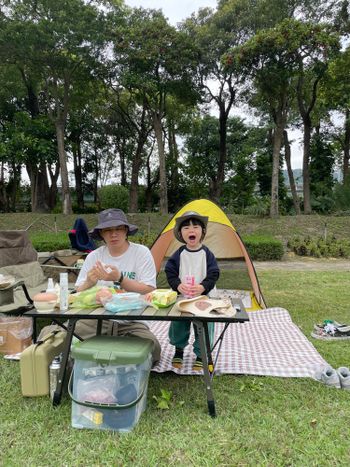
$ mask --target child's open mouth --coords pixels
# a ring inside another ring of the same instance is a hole
[[[192,241],[196,240],[196,236],[194,235],[190,235],[189,238],[190,241]]]

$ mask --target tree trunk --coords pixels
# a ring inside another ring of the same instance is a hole
[[[311,119],[307,117],[304,120],[304,125],[303,148],[303,194],[304,214],[311,214],[312,211],[311,206],[310,181],[309,167],[310,155],[311,130]]]
[[[274,218],[278,217],[279,213],[279,181],[280,159],[280,152],[282,144],[283,133],[284,129],[284,124],[278,123],[275,128],[274,133],[273,144],[272,167],[271,190],[271,196],[270,217]]]
[[[99,203],[98,192],[98,185],[99,169],[97,151],[97,149],[98,148],[94,147],[94,155],[95,175],[93,185],[94,204],[95,203]]]
[[[7,194],[6,190],[5,177],[5,164],[2,160],[1,164],[0,179],[0,211],[7,212],[9,210]]]
[[[69,186],[69,182],[67,164],[67,157],[64,145],[64,123],[60,120],[56,120],[55,123],[58,151],[59,157],[61,178],[62,190],[62,194],[63,214],[67,215],[72,214],[72,205],[70,191]]]
[[[137,147],[132,162],[131,182],[130,186],[129,197],[129,212],[138,212],[138,178],[140,169],[142,162],[142,154],[144,146],[146,142],[148,133],[145,120],[146,116],[146,106],[144,102],[140,123],[140,128],[138,132],[138,136]]]
[[[38,168],[36,164],[28,163],[26,165],[26,169],[30,180],[31,200],[31,212],[49,212],[48,197],[48,182],[47,177],[46,162],[41,162]]]
[[[291,150],[287,132],[288,131],[284,130],[283,135],[284,135],[285,157],[287,169],[289,180],[290,187],[292,195],[293,203],[295,211],[297,215],[300,215],[300,204],[296,189],[296,188],[293,171],[291,165]]]
[[[161,119],[159,113],[155,112],[153,114],[153,122],[157,143],[158,152],[159,160],[159,169],[160,191],[160,214],[168,214],[168,208],[167,187],[166,166],[164,146],[163,138],[162,133],[162,128]]]
[[[77,203],[78,207],[82,209],[84,208],[84,200],[82,180],[83,176],[82,175],[82,168],[81,163],[82,159],[81,148],[81,143],[79,135],[74,135],[70,137],[74,143],[73,148],[73,161],[75,181],[75,187]]]
[[[50,210],[54,209],[56,205],[57,201],[57,196],[58,192],[57,183],[59,175],[59,162],[58,162],[53,166],[55,166],[55,170],[56,171],[52,172],[51,166],[48,166],[48,169],[51,181],[51,185],[49,188],[49,206]]]
[[[226,154],[227,138],[227,122],[228,116],[226,108],[224,103],[220,106],[219,123],[219,134],[220,138],[219,143],[219,153],[218,168],[216,177],[214,181],[212,189],[212,193],[213,201],[218,202],[220,198],[224,181],[225,175]]]
[[[345,117],[344,132],[344,143],[343,164],[343,184],[345,183],[345,179],[348,177],[349,173],[349,166],[350,144],[350,109],[346,109]]]

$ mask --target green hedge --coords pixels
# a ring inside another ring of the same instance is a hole
[[[284,254],[282,242],[271,237],[250,235],[242,238],[250,255],[253,260],[280,260]],[[57,234],[49,232],[43,233],[31,233],[30,238],[35,249],[39,252],[46,252],[66,249],[70,249],[71,247],[70,241],[67,232],[58,232]],[[130,238],[132,241],[151,247],[154,241],[157,237],[157,234],[151,232],[150,234],[138,234]]]
[[[268,261],[271,260],[281,260],[284,254],[284,250],[282,242],[272,237],[264,236],[251,235],[242,237],[242,239],[252,260]]]
[[[70,241],[68,236],[68,232],[58,232],[57,234],[53,232],[43,232],[41,233],[29,233],[29,236],[35,250],[39,252],[51,252],[66,249],[70,249],[71,247]]]
[[[296,237],[288,241],[287,247],[300,256],[320,257],[349,258],[350,256],[350,241],[343,239],[337,239],[333,236],[326,239],[322,237],[314,238],[308,236],[304,238]]]

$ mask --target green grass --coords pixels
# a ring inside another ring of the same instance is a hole
[[[228,213],[228,216],[241,235],[249,235],[254,234],[264,236],[271,236],[281,240],[285,243],[294,236],[309,236],[314,237],[335,235],[339,239],[350,238],[350,227],[349,216],[322,216],[318,215],[302,216],[282,216],[277,219],[263,218]],[[0,230],[15,229],[26,229],[30,226],[29,233],[42,232],[67,231],[72,227],[78,215],[48,214],[24,213],[0,214]],[[146,213],[144,214],[128,214],[130,222],[138,225],[141,236],[150,232],[158,234],[173,215],[162,215],[158,213]],[[85,214],[80,216],[84,218],[89,228],[96,226],[97,214]]]
[[[53,409],[48,398],[22,398],[20,388],[19,364],[0,359],[1,416],[0,433],[0,466],[100,466],[104,465],[123,466],[191,466],[237,465],[282,466],[289,465],[298,466],[313,465],[321,466],[350,465],[349,437],[350,433],[350,392],[328,388],[310,379],[242,376],[225,375],[214,379],[214,389],[218,415],[215,420],[208,416],[202,377],[181,377],[171,374],[151,374],[148,395],[148,405],[137,426],[130,434],[122,435],[106,432],[73,429],[70,425],[70,400],[66,397],[58,408]],[[349,323],[349,305],[350,299],[349,272],[307,272],[269,271],[258,274],[268,306],[281,306],[288,309],[294,321],[308,337],[314,323],[330,318]],[[326,342],[311,340],[321,354],[333,367],[350,364],[350,348],[348,342]],[[158,410],[152,395],[159,395],[162,388],[173,392],[170,410]]]

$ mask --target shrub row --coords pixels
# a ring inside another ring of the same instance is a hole
[[[282,242],[278,240],[271,237],[263,236],[251,235],[242,237],[243,241],[252,260],[266,261],[273,260],[281,260],[284,254],[284,250]]]
[[[29,233],[29,236],[35,250],[39,252],[51,252],[66,249],[70,249],[71,247],[70,241],[67,232],[58,232],[57,234],[53,232],[45,232],[37,233]]]
[[[252,259],[255,260],[280,260],[283,255],[283,246],[280,241],[269,237],[251,236],[246,236],[243,240]],[[44,233],[34,233],[30,234],[30,238],[35,249],[39,252],[49,252],[71,248],[68,233],[64,232],[52,233],[46,232]],[[158,236],[154,233],[148,234],[138,234],[132,237],[131,240],[150,247]]]
[[[337,257],[350,258],[350,241],[344,239],[338,240],[334,236],[327,239],[321,238],[323,237],[313,238],[308,236],[304,238],[295,237],[287,242],[287,247],[298,255],[303,256],[308,256],[320,258],[321,257]]]

